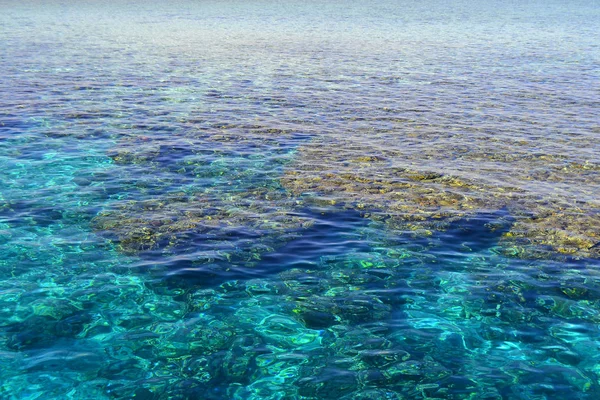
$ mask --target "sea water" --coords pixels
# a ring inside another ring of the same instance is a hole
[[[0,398],[13,399],[597,399],[600,395],[600,124],[600,8],[595,1],[316,1],[182,1],[46,2],[1,0],[0,11]]]

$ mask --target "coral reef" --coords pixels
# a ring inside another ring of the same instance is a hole
[[[467,145],[454,145],[462,138],[449,134],[430,132],[402,136],[390,131],[361,131],[319,138],[301,146],[294,161],[287,166],[281,181],[284,187],[307,202],[319,207],[330,209],[341,207],[359,210],[368,218],[385,222],[389,228],[419,235],[430,235],[432,231],[446,229],[452,222],[479,214],[504,209],[516,220],[502,240],[505,253],[523,257],[549,257],[558,254],[580,257],[597,257],[600,233],[598,196],[600,192],[600,182],[595,178],[600,166],[589,162],[577,162],[577,154],[566,156],[532,152],[529,143],[499,143],[491,137],[476,137]]]
[[[172,251],[182,247],[197,246],[205,247],[213,252],[222,250],[221,257],[228,258],[228,253],[234,254],[244,242],[253,249],[247,260],[260,259],[260,253],[269,249],[268,244],[263,243],[268,236],[273,241],[284,241],[303,228],[309,225],[310,221],[282,208],[279,201],[287,201],[285,194],[264,188],[252,191],[231,194],[222,197],[218,194],[202,193],[187,194],[177,193],[156,196],[149,200],[116,202],[110,210],[101,211],[93,220],[94,228],[116,241],[120,249],[127,253],[161,249]],[[245,241],[239,240],[240,234],[249,239]]]

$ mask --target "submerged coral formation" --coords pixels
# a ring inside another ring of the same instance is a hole
[[[600,181],[596,178],[597,164],[573,162],[579,155],[567,156],[536,154],[527,148],[527,143],[500,143],[492,137],[476,137],[466,145],[459,145],[461,139],[441,133],[419,132],[408,136],[391,131],[359,131],[321,138],[300,146],[294,162],[288,165],[280,182],[291,192],[318,207],[343,207],[361,211],[366,217],[385,222],[390,228],[424,235],[448,227],[451,222],[503,209],[516,221],[501,241],[506,253],[526,257],[551,256],[555,252],[576,256],[598,256],[597,245],[600,241],[600,224],[597,199],[600,194]],[[496,229],[491,222],[490,231]],[[528,248],[519,252],[518,247]]]
[[[309,220],[301,217],[281,207],[281,200],[285,201],[286,197],[284,193],[264,188],[245,193],[237,193],[225,195],[203,193],[187,194],[183,192],[179,193],[160,195],[146,201],[124,201],[113,205],[112,209],[100,212],[93,220],[94,228],[116,241],[120,249],[127,253],[136,253],[149,250],[164,249],[168,252],[193,246],[197,252],[200,247],[213,252],[220,252],[221,257],[228,259],[242,248],[239,235],[245,235],[248,249],[251,253],[246,255],[248,262],[255,258],[260,260],[260,253],[266,251],[276,242],[282,243],[310,224]],[[270,237],[270,244],[265,244],[266,237]]]
[[[269,124],[247,124],[187,119],[181,124],[190,124],[193,128],[168,135],[124,136],[107,152],[113,161],[122,166],[120,179],[130,184],[130,200],[116,200],[92,220],[94,229],[118,243],[120,249],[130,254],[151,250],[180,251],[184,248],[201,247],[228,260],[235,254],[253,248],[242,257],[247,261],[260,258],[260,253],[270,250],[275,242],[282,243],[312,223],[294,210],[295,202],[279,185],[277,178],[282,165],[289,160],[291,147],[298,133],[297,127],[290,123],[287,129],[276,128]],[[149,181],[135,178],[142,168],[162,178]]]
[[[537,213],[532,216],[519,219],[510,230],[502,238],[501,242],[506,247],[504,251],[508,254],[519,252],[519,248],[525,248],[541,257],[550,257],[556,252],[565,255],[600,257],[600,208],[595,204],[584,204],[575,206],[554,206],[550,209],[539,207]]]

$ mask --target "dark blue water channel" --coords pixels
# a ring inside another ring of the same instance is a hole
[[[600,397],[600,154],[599,140],[600,12],[594,1],[466,2],[247,1],[66,3],[0,1],[0,399],[236,399],[240,400],[519,399],[596,399]]]

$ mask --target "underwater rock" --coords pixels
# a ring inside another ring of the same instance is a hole
[[[167,296],[157,296],[153,299],[145,303],[142,307],[154,317],[154,321],[176,321],[182,319],[187,310],[184,302],[175,301]]]
[[[345,370],[340,370],[336,368],[326,367],[320,370],[318,375],[300,378],[297,383],[300,395],[310,398],[319,398],[323,399],[338,398],[356,390],[358,386],[357,372]]]
[[[199,354],[209,354],[230,348],[236,337],[236,332],[232,327],[222,321],[214,320],[205,325],[201,322],[196,326],[189,330],[185,330],[177,334],[181,337],[182,342],[189,344],[189,352]]]
[[[379,368],[384,368],[392,364],[399,362],[403,362],[409,360],[411,356],[408,352],[402,349],[394,348],[378,350],[367,350],[359,352],[359,356],[363,362],[371,366]]]
[[[332,295],[329,290],[325,296],[310,295],[295,302],[295,307],[292,311],[306,326],[321,329],[341,322],[351,324],[355,324],[384,319],[390,314],[391,308],[376,297],[363,294],[356,294],[348,290],[341,290]]]
[[[283,282],[275,281],[270,281],[259,279],[251,279],[244,282],[245,292],[252,296],[267,295],[273,295],[282,294],[288,290]]]
[[[295,268],[291,268],[278,274],[279,278],[283,281],[288,290],[296,296],[309,296],[313,294],[319,294],[327,291],[330,287],[330,283],[320,274],[312,270],[307,270]]]
[[[103,378],[111,380],[130,380],[132,381],[140,379],[145,375],[144,372],[143,364],[140,359],[133,358],[115,361],[111,362],[99,371],[98,375]]]
[[[55,320],[60,320],[72,315],[83,309],[82,305],[68,299],[50,298],[43,298],[33,301],[30,305],[34,315],[49,317]]]
[[[366,389],[353,392],[341,398],[343,400],[402,400],[405,398],[400,394],[391,390],[385,389],[376,389]]]
[[[394,382],[406,380],[421,380],[424,376],[424,372],[421,363],[413,360],[414,361],[406,361],[397,363],[385,369],[384,374],[387,380],[393,383]]]
[[[256,365],[256,357],[268,350],[249,343],[255,342],[255,338],[249,337],[244,338],[238,337],[234,342],[230,349],[223,352],[217,353],[212,357],[211,362],[213,369],[215,379],[220,379],[229,382],[247,384],[257,377],[257,370],[252,366]]]
[[[295,311],[298,317],[304,324],[307,328],[314,329],[324,329],[338,322],[335,315],[332,313],[311,309],[306,310],[301,310]]]
[[[573,365],[573,366],[577,365],[582,361],[582,357],[578,354],[572,351],[559,351],[554,354],[554,356],[556,360],[564,364]]]
[[[272,343],[284,349],[293,349],[307,351],[317,348],[321,346],[321,336],[319,331],[306,328],[295,320],[282,315],[271,314],[262,319],[255,329],[268,343]]]
[[[138,164],[150,161],[158,157],[161,149],[159,145],[146,136],[132,136],[121,139],[116,145],[116,146],[109,150],[107,154],[116,164]]]
[[[411,360],[400,362],[392,365],[383,370],[383,373],[390,383],[400,382],[406,380],[414,380],[423,383],[436,383],[451,375],[451,371],[446,368],[441,364],[435,361],[430,356],[425,356],[422,361]]]
[[[341,357],[347,357],[352,360],[355,365],[357,361],[361,362],[365,365],[358,369],[368,369],[368,364],[361,360],[360,355],[366,352],[388,351],[393,346],[392,342],[382,335],[372,331],[364,327],[354,327],[351,325],[335,325],[326,330],[323,335],[323,345],[327,348],[334,350],[337,355]]]
[[[64,308],[45,307],[37,308],[37,312],[21,321],[7,324],[1,328],[6,336],[6,347],[15,350],[21,350],[45,347],[58,339],[74,339],[82,332],[91,321],[92,317],[89,313],[68,307]]]

